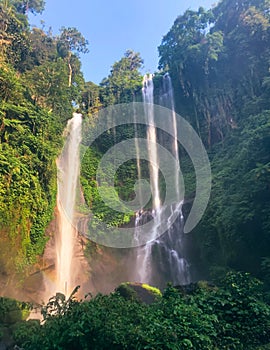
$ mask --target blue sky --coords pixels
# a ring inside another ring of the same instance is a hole
[[[92,81],[99,84],[104,77],[108,76],[111,67],[115,61],[119,60],[128,48],[140,53],[144,61],[143,73],[156,71],[158,61],[158,53],[157,48],[160,44],[163,36],[168,32],[177,16],[181,14],[187,9],[198,9],[199,5],[209,9],[213,4],[215,0],[116,0],[112,1],[108,0],[79,0],[67,2],[66,0],[46,0],[46,8],[42,15],[30,16],[30,23],[41,28],[41,20],[45,20],[45,31],[51,26],[54,34],[58,34],[58,30],[63,26],[68,27],[76,27],[84,36],[89,42],[89,54],[81,56],[82,64],[82,68],[86,81]]]

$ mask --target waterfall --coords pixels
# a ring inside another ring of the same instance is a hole
[[[154,89],[153,80],[153,75],[144,75],[142,91],[144,106],[147,128],[147,138],[149,162],[150,182],[152,197],[152,213],[142,211],[142,207],[136,214],[135,227],[135,242],[140,235],[140,225],[143,225],[147,220],[155,219],[155,224],[153,229],[150,236],[154,239],[156,236],[156,231],[158,228],[160,220],[160,207],[159,178],[158,156],[157,147],[157,135],[154,120],[154,102],[153,93]],[[152,251],[152,241],[150,240],[145,246],[137,251],[136,261],[137,277],[136,275],[137,281],[151,283],[152,267],[151,257]]]
[[[178,173],[178,168],[180,168],[178,141],[176,111],[175,113],[174,93],[170,75],[166,73],[163,78],[163,83],[161,99],[162,103],[161,104],[171,110],[172,118],[172,133],[173,137],[171,143],[171,150],[177,161],[176,166],[174,170],[175,174],[175,187],[178,204],[173,209],[178,215],[178,219],[174,223],[168,222],[168,230],[166,240],[166,244],[164,248],[166,254],[169,258],[170,263],[169,264],[170,274],[174,284],[186,284],[190,283],[189,266],[187,260],[183,256],[184,251],[183,246],[183,217],[182,208],[183,202],[179,201],[180,195],[180,185]]]
[[[56,237],[56,291],[64,293],[66,295],[70,293],[74,287],[75,276],[73,272],[73,263],[75,243],[76,228],[74,225],[75,202],[76,200],[80,161],[79,148],[81,137],[82,114],[74,113],[72,119],[68,122],[66,130],[68,134],[64,149],[57,162],[58,170],[58,182],[57,205],[59,216],[58,233]]]
[[[173,137],[172,142],[172,152],[175,157],[177,161],[176,164],[176,168],[174,169],[175,175],[175,188],[178,200],[180,198],[179,195],[180,195],[179,190],[179,184],[178,167],[180,167],[179,158],[178,141],[177,128],[177,124],[175,108],[174,97],[174,93],[171,79],[170,74],[166,73],[163,78],[163,94],[160,99],[164,102],[161,104],[170,109],[172,114],[172,119],[173,123],[172,127],[173,131],[172,133]]]
[[[142,175],[140,157],[140,150],[138,138],[138,131],[137,118],[135,106],[133,104],[133,116],[134,120],[135,136],[135,143],[136,157],[136,161],[138,176],[138,180],[139,182],[142,178]],[[140,185],[139,187],[139,195],[140,209],[141,209],[143,205],[142,200],[142,190]]]
[[[150,75],[145,75],[143,81],[143,90],[142,88],[145,113],[148,125],[147,132],[148,151],[149,155],[150,162],[149,166],[150,170],[150,181],[152,193],[153,200],[152,206],[155,211],[158,211],[160,207],[159,182],[158,174],[159,172],[158,162],[157,141],[156,129],[154,121],[154,101],[153,94],[154,88],[153,81],[153,77],[150,73]]]
[[[170,130],[170,137],[163,135],[157,135],[157,131],[155,126],[154,105],[154,92],[153,75],[144,76],[142,89],[147,128],[147,133],[148,151],[150,162],[149,167],[152,196],[152,213],[147,210],[141,210],[136,213],[135,228],[135,239],[140,233],[140,226],[146,222],[154,219],[155,223],[152,235],[153,240],[137,250],[137,278],[139,282],[143,282],[157,284],[169,282],[176,284],[186,284],[190,283],[189,265],[184,255],[183,225],[184,221],[182,210],[183,201],[180,201],[180,190],[179,171],[180,167],[179,156],[177,128],[177,124],[172,83],[169,74],[164,74],[160,98],[160,104],[170,110],[172,114],[172,125],[167,125]],[[165,234],[157,239],[157,231],[160,224],[162,210],[159,188],[159,155],[157,151],[157,143],[158,141],[171,152],[176,159],[174,173],[174,179],[177,203],[171,205],[170,210],[171,214],[167,220],[168,228]],[[177,213],[177,219],[172,223],[172,219]]]

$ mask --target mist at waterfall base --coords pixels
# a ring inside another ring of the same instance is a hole
[[[76,285],[80,285],[83,292],[90,292],[94,294],[100,292],[110,292],[121,282],[131,281],[150,284],[163,288],[169,281],[176,285],[183,285],[192,282],[186,250],[187,239],[183,233],[184,220],[182,211],[183,203],[179,191],[179,181],[178,174],[180,166],[179,162],[176,121],[172,85],[170,77],[167,73],[163,78],[163,82],[158,103],[170,109],[172,123],[169,135],[164,134],[155,125],[153,75],[144,76],[142,91],[145,117],[146,121],[146,140],[148,144],[149,168],[149,179],[152,196],[152,209],[141,207],[135,214],[134,224],[135,228],[134,240],[136,241],[144,224],[152,220],[155,222],[148,243],[135,248],[120,249],[100,246],[99,252],[94,259],[90,257],[90,266],[84,255],[84,248],[81,242],[86,239],[79,234],[84,234],[82,227],[83,220],[79,220],[80,214],[77,210],[76,203],[81,196],[79,183],[80,155],[79,157],[82,127],[82,115],[75,113],[66,128],[66,143],[61,155],[57,161],[58,173],[57,219],[58,223],[57,233],[54,240],[55,258],[55,274],[52,282],[45,281],[47,297],[59,292],[69,295]],[[162,215],[162,196],[159,189],[160,185],[159,156],[158,143],[164,145],[175,158],[175,169],[170,170],[175,173],[174,184],[177,201],[168,207],[167,230],[159,237],[158,233]],[[140,146],[135,137],[137,174],[139,178],[141,175]],[[76,228],[79,223],[80,229]]]

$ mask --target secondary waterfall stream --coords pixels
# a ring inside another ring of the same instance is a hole
[[[177,124],[175,108],[174,97],[174,93],[171,79],[170,74],[166,73],[163,78],[162,95],[161,93],[160,100],[160,104],[165,107],[166,107],[171,110],[172,118],[172,132],[173,138],[171,144],[171,149],[172,153],[176,159],[176,166],[174,170],[175,176],[175,189],[178,201],[180,197],[180,186],[178,172],[178,168],[180,168],[179,155],[178,139],[177,130]]]
[[[57,164],[58,168],[58,184],[57,205],[59,216],[58,233],[56,239],[56,291],[64,293],[66,295],[70,293],[74,287],[75,278],[73,265],[75,242],[76,227],[74,225],[74,215],[80,162],[79,149],[81,138],[82,114],[74,113],[72,119],[68,122],[66,130],[68,134],[65,145],[61,155],[58,160]]]

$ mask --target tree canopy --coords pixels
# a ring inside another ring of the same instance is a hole
[[[128,102],[133,102],[135,92],[141,89],[142,80],[142,76],[139,70],[142,67],[143,61],[140,54],[128,49],[125,53],[123,58],[113,64],[110,75],[101,82],[102,91],[101,93],[103,104],[106,106],[112,104]]]

